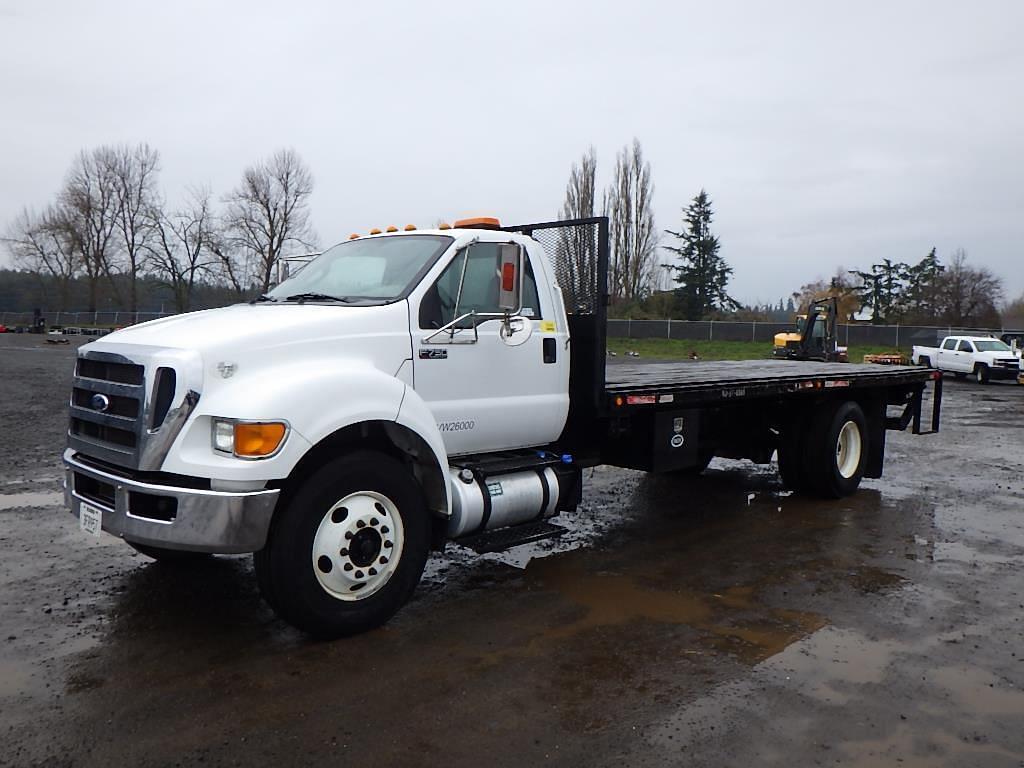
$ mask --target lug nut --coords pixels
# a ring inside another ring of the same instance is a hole
[[[372,567],[368,569],[368,572],[370,576],[374,576],[378,574],[375,568]]]
[[[348,550],[347,548],[344,548],[340,549],[339,554],[342,556],[347,556],[348,554]]]
[[[371,518],[370,523],[371,526],[376,526],[380,523],[379,522],[377,518]]]
[[[357,570],[354,574],[356,578],[363,578],[364,574],[361,570]]]
[[[392,542],[388,541],[385,541],[384,543],[384,547],[389,549],[393,547],[393,546]]]
[[[388,560],[386,557],[380,557],[378,562],[382,565],[387,564]]]
[[[350,531],[346,531],[345,536],[346,539],[351,539],[353,536],[352,532]]]
[[[350,571],[354,568],[353,567],[351,563],[345,563],[343,567],[344,571]]]
[[[363,520],[359,520],[356,524],[358,528],[364,528],[366,524]]]
[[[381,531],[381,533],[385,534],[389,533],[389,528],[386,526],[382,526]]]

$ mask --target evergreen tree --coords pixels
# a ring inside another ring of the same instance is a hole
[[[907,271],[907,281],[906,300],[908,315],[913,322],[934,323],[941,311],[941,276],[946,269],[939,262],[934,246],[927,256],[915,265],[909,267]]]
[[[792,295],[787,302],[785,311],[788,315],[792,315],[796,313],[796,309]]]
[[[853,287],[853,292],[860,301],[862,311],[867,306],[872,309],[872,323],[879,324],[890,322],[901,322],[907,310],[905,281],[907,280],[909,268],[907,264],[900,262],[893,262],[889,259],[882,259],[881,263],[872,264],[870,272],[851,269],[851,273],[861,279],[861,285]]]
[[[681,264],[670,266],[676,272],[674,280],[679,286],[675,292],[682,305],[687,320],[700,320],[716,310],[727,311],[736,309],[739,304],[726,293],[727,285],[733,270],[719,254],[720,243],[718,237],[711,232],[710,226],[713,216],[711,201],[706,191],[702,189],[685,210],[683,216],[684,229],[680,232],[665,230],[668,234],[678,239],[679,245],[665,247],[678,256]]]

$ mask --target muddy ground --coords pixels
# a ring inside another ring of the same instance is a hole
[[[87,538],[61,506],[59,461],[74,348],[49,346],[36,337],[0,335],[0,699],[0,765],[252,765],[256,764],[510,766],[542,764],[599,766],[664,765],[1023,766],[1024,745],[1024,387],[947,381],[943,432],[930,438],[891,433],[885,475],[848,500],[826,503],[785,495],[772,469],[717,459],[703,478],[687,481],[605,469],[592,473],[580,512],[563,522],[571,530],[559,543],[480,559],[457,547],[433,559],[413,602],[381,630],[334,643],[313,642],[277,620],[256,593],[249,557],[223,557],[182,570],[155,564],[109,536]]]

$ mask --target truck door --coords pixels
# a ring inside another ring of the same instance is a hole
[[[957,371],[961,370],[957,366],[957,354],[956,350],[957,342],[956,338],[945,338],[938,352],[936,366],[939,370]]]
[[[957,353],[957,359],[958,371],[972,373],[974,367],[973,354],[975,351],[973,344],[969,341],[965,340],[961,340],[958,346]]]
[[[476,242],[456,252],[437,277],[415,291],[410,301],[414,366],[414,387],[433,413],[449,453],[454,455],[540,445],[558,438],[568,411],[568,352],[555,339],[556,323],[565,323],[557,318],[549,290],[538,291],[536,274],[546,274],[533,266],[524,247],[521,269],[521,309],[508,325],[503,317],[477,317],[475,331],[470,317],[445,330],[440,330],[471,310],[482,315],[499,314],[502,264],[501,242]]]

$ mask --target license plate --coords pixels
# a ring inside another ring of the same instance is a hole
[[[81,530],[94,536],[99,537],[102,526],[102,520],[103,510],[99,508],[83,502],[80,505],[80,511],[79,518]]]

